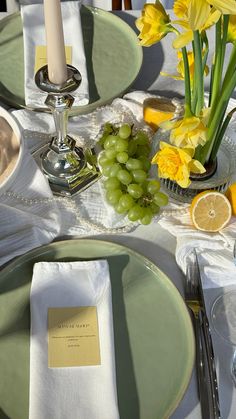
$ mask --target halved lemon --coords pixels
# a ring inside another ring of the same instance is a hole
[[[227,197],[220,192],[212,191],[203,191],[196,196],[192,201],[190,209],[191,218],[194,225],[198,230],[209,232],[216,232],[220,230],[226,226],[230,220],[232,213],[231,205]]]

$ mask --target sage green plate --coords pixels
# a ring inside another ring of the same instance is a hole
[[[71,113],[76,114],[89,113],[97,107],[112,101],[112,99],[119,96],[129,88],[136,78],[139,72],[142,62],[142,47],[138,46],[137,36],[130,26],[121,19],[110,12],[99,9],[86,6],[81,6],[81,18],[89,84],[90,104],[80,107],[74,107]],[[25,107],[24,94],[24,63],[23,40],[22,23],[20,13],[16,13],[5,18],[0,21],[0,55],[1,59],[0,72],[0,99],[4,102],[16,108]]]
[[[194,337],[190,318],[183,299],[171,281],[149,260],[126,247],[109,242],[90,239],[80,239],[57,242],[38,248],[16,259],[0,272],[0,377],[0,407],[6,416],[12,419],[24,419],[28,417],[29,381],[29,345],[30,309],[29,296],[33,265],[39,261],[64,261],[106,258],[109,264],[112,290],[115,348],[118,400],[121,419],[166,419],[175,410],[185,392],[189,382],[194,362]]]

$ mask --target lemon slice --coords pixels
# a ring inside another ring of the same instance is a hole
[[[216,232],[220,230],[227,225],[232,215],[232,211],[230,203],[227,197],[220,192],[210,191],[205,191],[198,194],[193,200],[191,204],[190,211],[192,221],[195,227],[199,230],[210,232]]]
[[[155,131],[157,130],[160,124],[161,123],[170,119],[173,118],[176,108],[174,104],[170,102],[170,100],[162,98],[146,98],[143,104],[143,118],[146,123],[151,126],[151,128]]]
[[[232,211],[232,213],[235,217],[236,215],[236,182],[232,184],[231,184],[227,190],[225,194],[229,201],[231,205]]]

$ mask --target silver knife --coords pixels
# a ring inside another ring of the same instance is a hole
[[[217,419],[221,418],[219,398],[217,378],[215,364],[215,360],[213,347],[211,334],[206,309],[201,278],[197,254],[194,249],[194,277],[193,279],[198,289],[199,302],[201,310],[200,313],[202,324],[203,333],[203,337],[205,342],[205,348],[207,360],[209,377],[210,389],[211,410],[212,418]]]
[[[204,334],[203,329],[203,315],[199,298],[199,289],[196,285],[195,277],[196,265],[191,262],[187,264],[186,277],[186,281],[184,289],[185,291],[185,301],[190,311],[195,332],[196,352],[196,367],[197,371],[198,391],[200,401],[201,409],[202,419],[213,419],[212,399],[211,394],[211,389],[209,381],[209,373],[208,362],[206,352],[206,347]]]

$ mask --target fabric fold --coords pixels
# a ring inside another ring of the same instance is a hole
[[[176,210],[171,214],[162,217],[159,222],[162,227],[176,237],[177,242],[175,255],[177,263],[184,273],[186,273],[187,264],[191,263],[193,248],[197,251],[204,288],[213,288],[234,285],[236,280],[236,268],[234,263],[233,252],[234,244],[236,240],[236,222],[235,217],[232,217],[229,225],[217,233],[209,233],[197,230],[193,226],[191,220],[188,205],[183,212]]]
[[[14,181],[0,196],[0,261],[2,264],[12,258],[51,241],[61,232],[61,215],[57,205],[53,198],[53,196],[47,180],[27,150],[25,149],[18,175]]]

